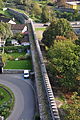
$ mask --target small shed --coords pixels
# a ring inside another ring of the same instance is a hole
[[[2,56],[0,56],[0,75],[2,73],[3,67],[4,65],[2,61]]]

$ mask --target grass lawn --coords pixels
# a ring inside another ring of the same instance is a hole
[[[11,98],[11,97],[9,93],[4,89],[0,86],[0,105],[1,105],[5,102],[3,101],[8,102]],[[1,100],[1,96],[5,97]]]
[[[35,31],[43,31],[43,33],[46,29],[46,27],[42,27],[40,28],[35,28]]]
[[[4,69],[31,69],[32,67],[32,65],[31,60],[19,60],[17,61],[7,61],[6,65],[5,65]]]
[[[3,116],[5,117],[3,118],[7,118],[8,117],[10,113],[13,108],[15,99],[13,92],[7,87],[1,84],[0,85],[0,115]]]
[[[43,36],[43,33],[46,29],[46,27],[43,27],[39,28],[35,28],[36,35],[39,41],[40,40],[41,40]]]

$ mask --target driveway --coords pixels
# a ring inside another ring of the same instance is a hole
[[[31,80],[29,78],[28,80],[23,78],[23,75],[21,74],[0,74],[0,83],[5,85],[9,87],[13,92],[15,96],[15,103],[14,108],[11,114],[7,120],[34,120],[35,108],[35,97],[33,89]]]

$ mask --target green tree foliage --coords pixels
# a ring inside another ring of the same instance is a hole
[[[31,10],[33,15],[36,16],[42,15],[41,14],[42,11],[38,3],[37,4],[36,2],[32,4],[32,10]]]
[[[52,44],[53,46],[54,41],[57,35],[58,36],[63,36],[67,38],[72,40],[76,40],[77,38],[75,34],[72,29],[72,28],[69,23],[66,19],[60,18],[62,19],[54,19],[50,25],[49,28],[48,26],[45,32],[44,30],[42,42],[47,46],[50,47]],[[74,38],[76,39],[73,39]]]
[[[0,0],[0,8],[1,10],[4,6],[4,4],[2,0]]]
[[[80,51],[80,46],[73,44],[72,41],[68,40],[70,41],[66,40],[68,41],[59,41],[54,43],[54,46],[50,47],[49,52],[48,50],[48,55],[49,59],[51,62],[55,67],[59,74],[58,76],[62,76],[59,78],[59,83],[67,89],[74,89],[77,84],[76,75],[77,77],[80,71],[80,60],[79,62],[80,56],[79,57]]]
[[[70,104],[66,104],[61,107],[65,110],[65,114],[64,119],[67,120],[80,120],[80,96],[78,96],[76,92],[75,92],[73,96],[71,98],[72,103]]]
[[[42,9],[42,15],[41,13],[42,22],[48,22],[49,20],[49,9],[48,11],[49,7],[48,6],[44,6]]]
[[[52,21],[52,20],[55,16],[55,14],[52,8],[46,5],[44,7],[43,5],[41,17],[42,22],[45,22],[43,23],[47,22]]]
[[[79,21],[80,19],[80,15],[77,10],[74,10],[73,14],[72,12],[67,12],[55,11],[56,15],[56,17],[60,18],[64,18],[70,21]]]
[[[6,39],[12,36],[13,34],[12,33],[10,24],[1,22],[0,25],[0,37],[4,39]]]

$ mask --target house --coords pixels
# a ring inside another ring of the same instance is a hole
[[[80,21],[73,21],[75,22],[70,22],[71,25],[73,29],[76,34],[76,35],[80,35]]]
[[[26,24],[13,24],[11,25],[11,29],[13,33],[14,34],[20,32],[25,33],[23,32],[27,31],[27,27]]]
[[[70,8],[80,10],[80,1],[75,1],[71,2],[66,2],[68,8]]]

